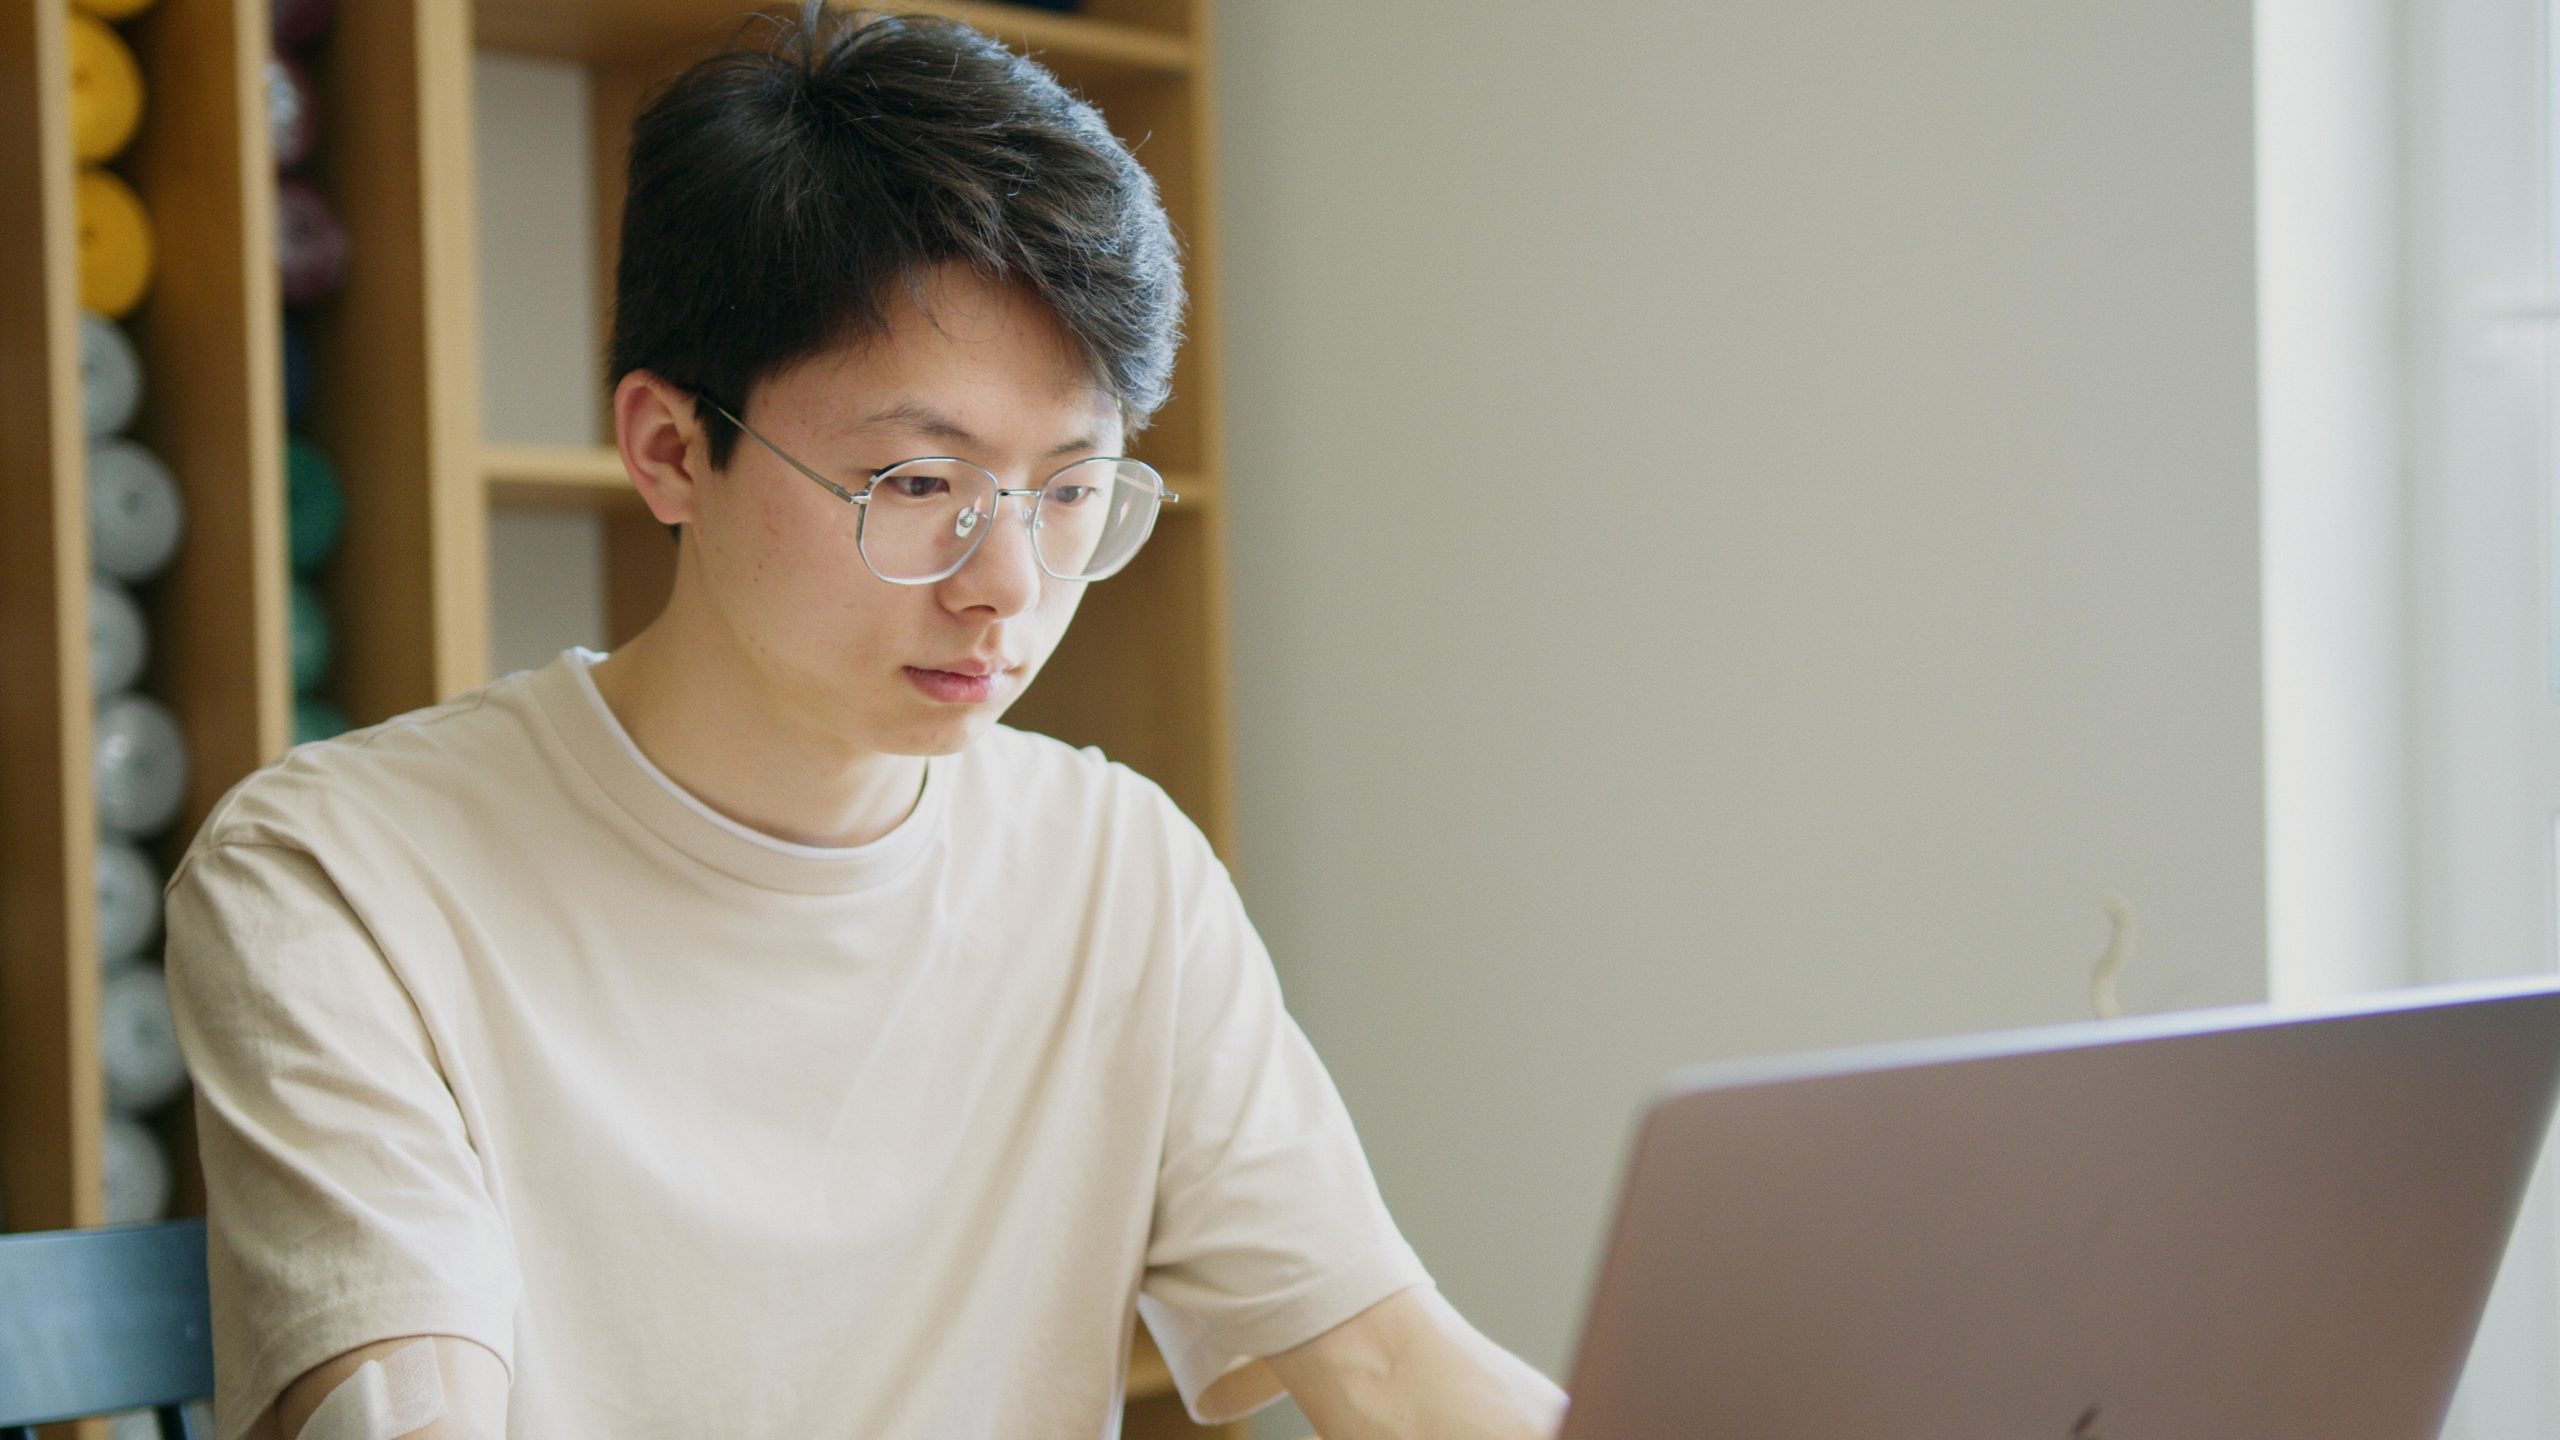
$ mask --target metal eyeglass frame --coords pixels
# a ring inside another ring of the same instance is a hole
[[[867,570],[885,583],[914,586],[939,583],[962,570],[995,527],[991,524],[977,529],[959,558],[938,574],[911,580],[882,575],[861,545],[870,497],[880,477],[907,466],[927,463],[964,465],[987,477],[994,495],[989,518],[1000,516],[1006,496],[1031,496],[1023,512],[1025,527],[1033,535],[1032,554],[1041,571],[1055,579],[1088,583],[1109,578],[1124,569],[1148,541],[1164,503],[1179,503],[1179,496],[1165,487],[1161,474],[1145,462],[1124,456],[1099,456],[1077,461],[1050,475],[1050,481],[1078,466],[1105,461],[1140,466],[1153,481],[1158,504],[1150,510],[1146,526],[1126,555],[1110,569],[1097,575],[1062,575],[1050,567],[1038,546],[1036,522],[1038,507],[1046,497],[1046,487],[1008,488],[990,471],[958,456],[916,457],[870,471],[866,485],[858,492],[847,490],[788,453],[707,394],[702,401],[795,470],[845,502],[862,509],[857,522],[856,549]]]

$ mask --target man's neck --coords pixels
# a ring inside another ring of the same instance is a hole
[[[671,606],[668,613],[592,668],[591,675],[606,704],[645,756],[678,785],[717,813],[782,841],[821,847],[855,847],[887,835],[912,812],[920,795],[926,764],[924,758],[855,750],[811,724],[774,691],[770,678],[743,661],[737,648],[694,635]]]

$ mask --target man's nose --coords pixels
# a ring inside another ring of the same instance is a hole
[[[963,512],[963,523],[975,516],[973,527],[986,530],[973,555],[942,585],[948,599],[961,608],[989,608],[1001,617],[1020,613],[1038,601],[1046,577],[1039,566],[1032,529],[1033,505],[1037,495],[999,494],[991,516],[974,511]]]

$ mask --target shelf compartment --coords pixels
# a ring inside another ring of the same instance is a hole
[[[151,99],[142,129],[114,168],[132,182],[152,219],[158,274],[147,297],[122,323],[141,356],[146,395],[133,435],[171,467],[186,509],[186,535],[170,572],[138,589],[150,621],[152,662],[143,688],[169,704],[187,734],[189,789],[175,829],[155,847],[165,866],[233,783],[283,751],[289,721],[283,657],[269,635],[283,631],[281,427],[263,82],[267,45],[264,7],[241,0],[166,0],[123,27]],[[85,440],[78,416],[76,248],[71,243],[63,7],[38,5],[32,25],[6,32],[8,140],[0,192],[34,197],[37,222],[9,229],[4,423],[46,475],[6,543],[5,669],[52,683],[12,689],[0,745],[12,759],[1,782],[0,1016],[0,1174],[7,1174],[9,1223],[18,1229],[93,1224],[104,1218],[94,884],[97,824],[90,767]],[[201,1207],[189,1150],[173,1155],[179,1212]],[[17,1099],[57,1107],[39,1116],[13,1108]],[[15,706],[40,699],[50,719]]]
[[[0,228],[0,430],[11,440],[13,513],[0,538],[0,699],[0,957],[0,1227],[35,1230],[97,1224],[103,1218],[103,1086],[98,1049],[91,730],[86,661],[88,549],[76,331],[78,287],[68,120],[67,8],[41,3],[0,10],[0,195],[32,198],[32,208]]]
[[[286,632],[286,558],[282,465],[284,435],[273,169],[265,120],[264,68],[270,52],[265,6],[250,0],[163,0],[123,27],[141,65],[153,108],[120,168],[133,181],[159,234],[159,277],[127,325],[142,359],[146,390],[135,437],[171,466],[186,505],[187,532],[169,574],[141,589],[151,623],[153,666],[142,687],[166,699],[185,727],[190,759],[188,797],[171,845],[182,844],[236,781],[284,753],[291,727],[289,663],[275,637]]]

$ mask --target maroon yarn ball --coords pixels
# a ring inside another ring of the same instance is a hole
[[[271,29],[274,42],[280,48],[300,50],[317,43],[327,32],[332,22],[335,8],[334,0],[271,0]]]
[[[349,244],[346,232],[321,192],[303,179],[287,177],[279,181],[277,194],[278,254],[283,300],[290,305],[309,305],[328,296],[343,282],[349,260]]]

